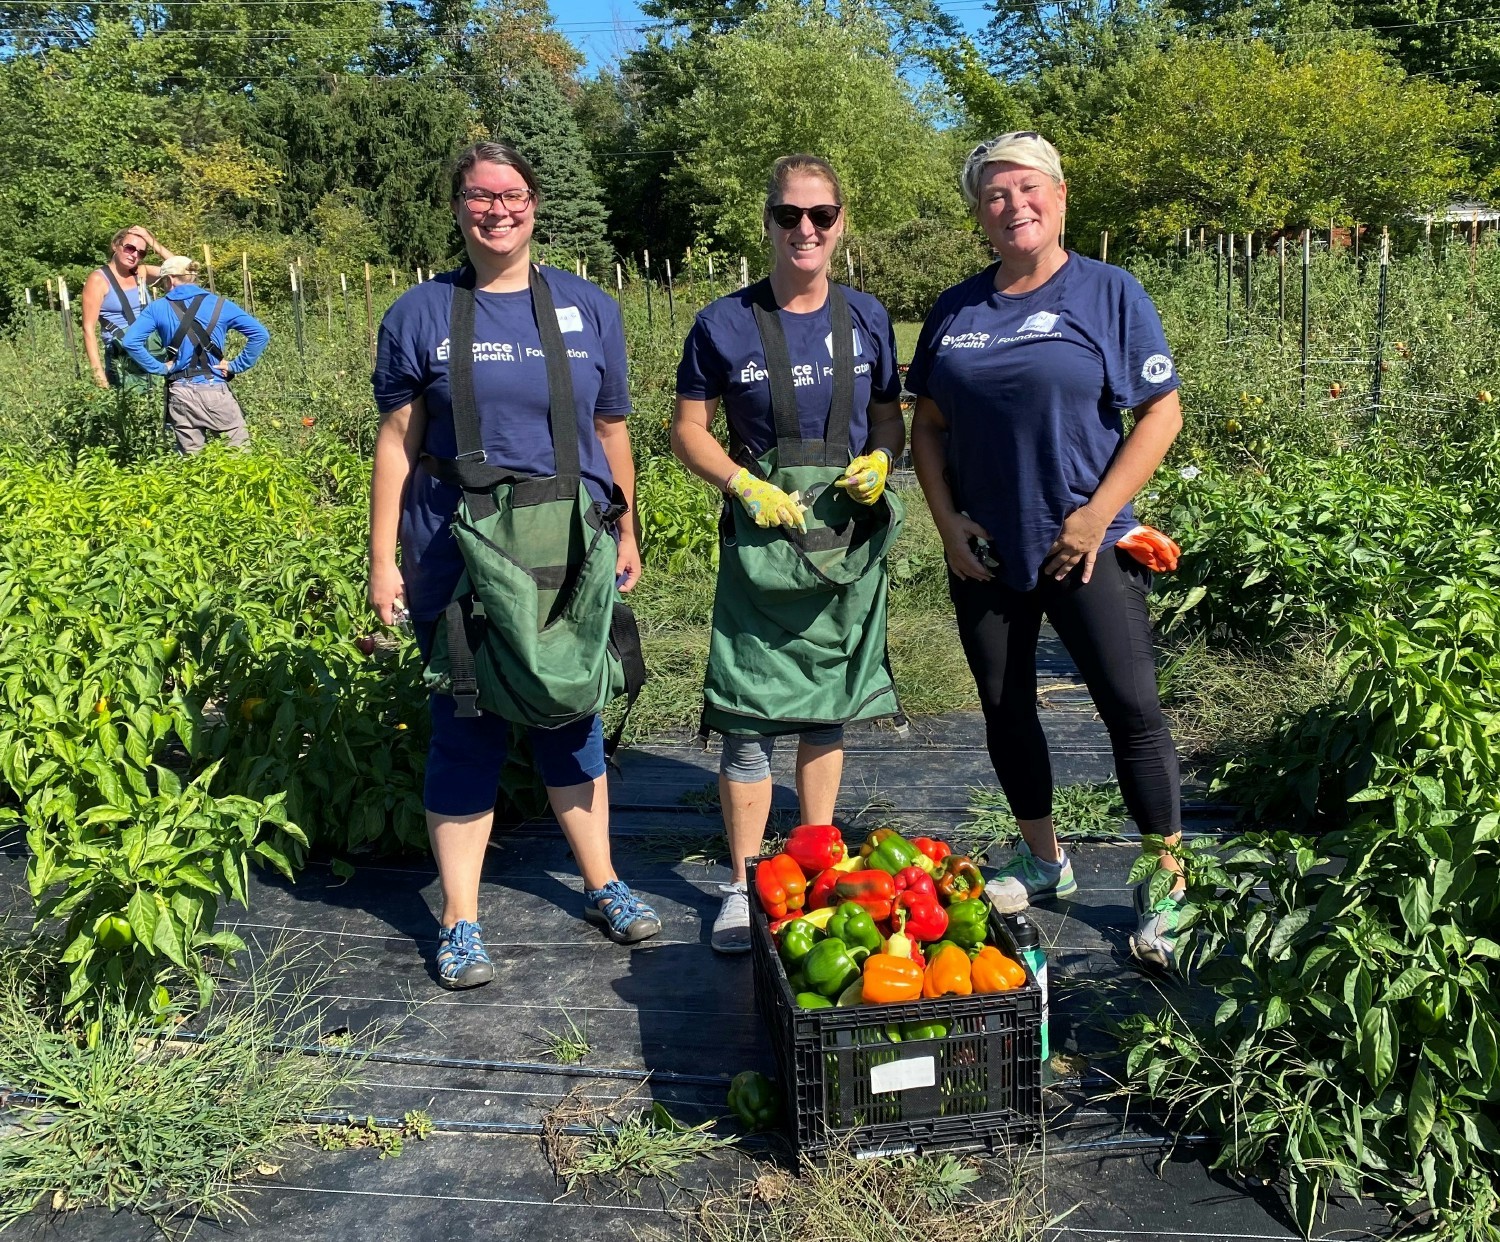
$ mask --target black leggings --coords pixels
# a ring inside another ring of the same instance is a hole
[[[1181,830],[1180,777],[1177,753],[1159,703],[1151,628],[1146,602],[1151,573],[1116,548],[1100,551],[1090,583],[1083,585],[1079,568],[1061,582],[1044,577],[1032,591],[1018,592],[995,580],[984,582],[948,577],[961,640],[984,710],[989,757],[1013,812],[1019,819],[1038,819],[1051,815],[1053,786],[1049,751],[1037,710],[1036,650],[1041,621],[1045,614],[1077,665],[1109,733],[1124,803],[1142,832],[1168,835]]]

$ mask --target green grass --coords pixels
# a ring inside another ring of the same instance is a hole
[[[297,955],[275,950],[232,989],[222,989],[213,1009],[194,1022],[190,1039],[177,1036],[180,1014],[171,1005],[144,1016],[113,1000],[102,1001],[95,1020],[81,1027],[62,1022],[55,1007],[55,944],[33,940],[6,944],[0,952],[0,1081],[16,1094],[7,1101],[15,1124],[0,1140],[0,1227],[27,1214],[44,1198],[55,1208],[99,1207],[143,1211],[161,1223],[183,1216],[226,1218],[245,1214],[234,1185],[310,1132],[303,1115],[320,1110],[357,1080],[358,1058],[305,1056],[276,1049],[317,1043],[323,1013],[314,1000],[320,977]]]
[[[897,321],[893,324],[896,340],[896,349],[898,361],[903,364],[909,364],[913,356],[922,325],[916,322]]]

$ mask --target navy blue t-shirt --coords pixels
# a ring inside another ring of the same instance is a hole
[[[701,310],[686,340],[677,373],[676,394],[691,399],[720,399],[733,436],[758,458],[776,442],[769,381],[748,287],[718,299]],[[893,328],[884,307],[870,295],[841,286],[850,308],[854,338],[854,401],[849,440],[853,454],[862,453],[869,434],[869,402],[895,401],[900,393]],[[832,343],[831,312],[827,302],[818,311],[802,313],[779,310],[792,368],[802,438],[824,439],[832,396]]]
[[[549,475],[555,472],[545,362],[529,289],[511,293],[476,292],[473,375],[481,438],[489,464],[529,474]],[[591,495],[605,502],[614,487],[611,473],[594,425],[595,416],[626,416],[630,411],[621,309],[609,294],[575,274],[544,267],[572,370],[582,476]],[[449,315],[457,272],[449,272],[409,289],[390,307],[381,325],[374,381],[375,401],[382,414],[423,397],[427,416],[422,450],[437,458],[451,458],[457,453],[448,378]],[[434,479],[419,463],[407,484],[400,529],[406,606],[417,621],[435,618],[449,602],[464,567],[450,529],[460,490]]]
[[[985,528],[1002,563],[998,577],[1015,590],[1031,590],[1066,517],[1091,499],[1124,439],[1120,413],[1178,388],[1179,380],[1156,308],[1137,280],[1124,270],[1069,252],[1067,261],[1043,286],[1023,294],[1003,294],[994,289],[994,265],[941,294],[925,323],[905,382],[911,393],[933,399],[948,424],[947,471],[955,506]],[[1137,523],[1128,504],[1110,525],[1102,546],[1109,547]]]

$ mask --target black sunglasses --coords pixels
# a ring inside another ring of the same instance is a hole
[[[819,205],[805,208],[789,204],[777,204],[769,208],[770,215],[778,227],[784,230],[795,229],[805,214],[815,227],[822,230],[830,229],[839,219],[842,205],[830,204]]]

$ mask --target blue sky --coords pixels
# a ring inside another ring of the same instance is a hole
[[[557,27],[588,57],[588,71],[614,60],[637,43],[641,37],[636,28],[646,20],[633,0],[550,0]],[[986,23],[991,14],[986,0],[951,0],[943,5],[946,11],[962,20],[971,31],[976,31]]]

